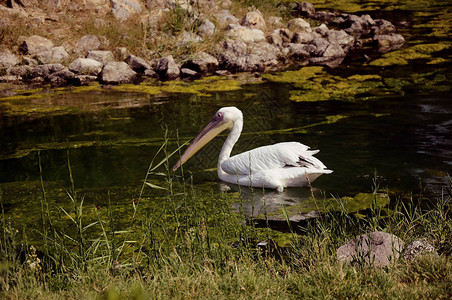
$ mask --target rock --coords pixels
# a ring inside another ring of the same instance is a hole
[[[288,45],[290,56],[296,59],[301,59],[303,58],[310,57],[310,53],[307,51],[306,46],[308,45],[291,43]]]
[[[108,62],[103,68],[100,74],[100,78],[102,82],[107,83],[113,84],[126,83],[130,82],[134,80],[136,76],[136,72],[132,70],[128,64],[124,62]]]
[[[147,69],[149,69],[151,68],[147,62],[143,59],[139,57],[133,55],[129,55],[126,59],[125,61],[135,72],[142,73]]]
[[[69,68],[65,68],[61,70],[53,73],[49,75],[47,79],[50,81],[51,85],[56,86],[58,86],[66,84],[74,78],[75,74],[68,69]]]
[[[296,18],[290,20],[287,25],[288,29],[289,29],[294,32],[312,32],[312,30],[309,23],[304,20],[305,19],[300,18]]]
[[[14,55],[11,51],[7,50],[2,50],[4,51],[0,51],[0,68],[7,68],[15,66],[19,64],[20,62],[16,55]]]
[[[294,43],[307,44],[311,43],[314,39],[314,35],[312,33],[304,32],[298,32],[294,34],[292,39],[291,42]]]
[[[19,50],[23,53],[26,54],[35,55],[44,51],[49,50],[54,47],[54,46],[53,42],[46,38],[36,35],[34,35],[29,37],[25,38],[24,42],[19,46]]]
[[[115,49],[115,53],[119,59],[119,60],[123,61],[124,60],[128,57],[129,54],[127,48],[123,47],[118,47],[116,48]]]
[[[64,47],[58,46],[60,47],[54,47],[49,50],[48,50],[41,52],[35,56],[37,60],[44,64],[61,63],[63,63],[67,58],[68,60],[69,54],[65,51]]]
[[[202,37],[206,37],[211,36],[214,34],[216,28],[215,26],[210,20],[206,19],[205,19],[202,24],[198,27],[197,32],[198,35]]]
[[[425,240],[415,240],[406,246],[403,253],[403,258],[406,260],[411,260],[415,259],[419,256],[428,253],[430,253],[434,255],[438,255],[438,254],[435,248],[429,243]]]
[[[0,76],[0,82],[18,82],[22,81],[22,77],[18,75],[2,75],[4,76]]]
[[[227,29],[227,37],[234,39],[240,40],[246,43],[252,43],[264,41],[266,40],[263,31],[262,31],[258,29],[251,29],[243,26],[237,25],[229,25]]]
[[[346,54],[340,45],[339,45],[335,43],[330,43],[325,50],[322,55],[324,57],[335,57],[333,58],[341,57],[345,57],[346,55]]]
[[[394,33],[396,30],[395,26],[390,22],[386,20],[382,19],[378,19],[376,20],[375,21],[375,25],[372,29],[375,35],[382,35],[387,34]]]
[[[106,63],[110,62],[115,61],[113,53],[111,51],[95,50],[90,50],[87,55],[86,58],[94,59],[95,60],[105,65]]]
[[[44,65],[39,65],[33,68],[31,72],[31,77],[35,78],[39,77],[43,77],[43,78],[47,77],[51,74],[58,71],[63,70],[65,67],[61,64],[46,64]]]
[[[327,33],[329,30],[327,26],[328,25],[322,24],[319,26],[314,28],[314,32],[317,33],[323,37],[325,37]]]
[[[258,29],[264,31],[266,28],[266,24],[264,19],[260,11],[258,10],[253,10],[255,11],[248,12],[244,17],[241,22],[241,25],[252,29]]]
[[[226,28],[228,25],[233,24],[239,24],[239,19],[232,15],[229,10],[223,9],[225,10],[222,10],[218,13],[214,15],[214,17],[219,28]]]
[[[87,75],[75,75],[73,80],[74,84],[79,85],[87,85],[92,82],[97,80],[98,78],[97,76]]]
[[[327,66],[331,68],[335,68],[341,64],[345,57],[313,57],[309,58],[309,63],[313,65],[323,65]]]
[[[394,33],[390,33],[392,34],[382,35],[375,35],[373,39],[377,44],[378,48],[378,52],[385,53],[392,50],[398,49],[403,46],[403,45],[405,41],[402,35]]]
[[[326,32],[326,39],[331,43],[340,45],[343,49],[348,49],[354,45],[355,39],[354,37],[348,34],[343,30],[330,30]]]
[[[143,75],[147,77],[156,78],[158,78],[159,77],[157,73],[153,70],[152,69],[149,69],[145,70]]]
[[[159,60],[155,68],[155,72],[162,78],[167,79],[171,79],[169,80],[176,79],[180,74],[180,70],[179,65],[175,62],[173,57],[170,55]]]
[[[26,65],[19,65],[21,66],[16,66],[8,68],[7,73],[7,75],[13,75],[20,76],[24,78],[28,77],[31,75],[33,67]]]
[[[266,42],[262,42],[258,43],[250,44],[247,48],[248,55],[249,54],[257,55],[261,59],[264,64],[265,65],[266,65],[271,61],[276,60],[281,56],[281,52],[279,48],[274,45],[270,44]]]
[[[307,2],[303,1],[303,2],[297,4],[297,10],[300,15],[310,17],[314,16],[316,11],[315,10],[314,5],[309,2]]]
[[[199,73],[195,71],[188,68],[181,68],[180,72],[180,76],[183,77],[194,77],[199,76]]]
[[[78,41],[77,45],[77,49],[81,51],[92,50],[97,50],[101,46],[101,42],[99,38],[97,36],[91,35],[85,35]]]
[[[31,66],[33,67],[38,65],[38,64],[37,60],[34,59],[30,57],[24,56],[22,59],[22,63],[25,65]]]
[[[292,41],[293,37],[293,33],[288,29],[275,29],[271,34],[266,37],[267,42],[274,45],[281,47],[285,46]]]
[[[115,16],[117,20],[122,21],[124,21],[130,18],[133,14],[140,13],[144,10],[141,4],[141,1],[137,0],[111,0],[112,10],[113,15]]]
[[[312,43],[316,48],[316,49],[313,53],[314,56],[323,56],[324,53],[329,45],[328,41],[326,39],[322,38],[315,38]]]
[[[263,62],[259,56],[252,54],[242,56],[238,57],[234,57],[228,60],[225,66],[229,71],[234,72],[261,72],[265,70],[265,66]]]
[[[195,72],[204,73],[215,71],[218,67],[219,63],[217,59],[211,55],[205,52],[201,52],[197,54],[196,54],[194,58],[188,60],[183,66],[184,68],[188,68],[195,71]]]
[[[385,232],[370,232],[372,233],[362,235],[356,237],[337,249],[336,254],[337,254],[337,258],[340,262],[351,263],[355,263],[377,267],[385,267],[390,265],[390,263],[396,261],[399,257],[404,245],[403,241],[396,236]]]
[[[91,75],[95,76],[99,74],[101,72],[103,65],[102,63],[96,60],[89,58],[77,58],[77,59],[70,63],[68,67],[69,67],[69,70],[77,74],[87,75]]]

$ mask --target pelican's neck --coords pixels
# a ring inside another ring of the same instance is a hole
[[[229,134],[222,147],[218,160],[218,175],[220,176],[221,173],[226,173],[222,170],[221,165],[225,160],[229,159],[232,149],[235,144],[239,138],[243,127],[243,121],[244,120],[240,119],[235,121],[233,126]]]

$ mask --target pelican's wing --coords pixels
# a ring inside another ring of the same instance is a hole
[[[326,167],[322,162],[313,156],[314,154],[318,153],[318,150],[314,151],[309,150],[309,147],[297,142],[285,142],[267,146],[260,147],[234,156],[228,159],[221,164],[221,168],[228,174],[249,175],[251,172],[256,173],[260,171],[281,168],[288,166],[299,167],[304,167],[320,169],[325,169]]]

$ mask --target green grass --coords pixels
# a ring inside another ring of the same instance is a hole
[[[359,217],[346,213],[345,209],[328,211],[320,217],[299,226],[292,225],[292,231],[281,233],[268,228],[257,228],[253,218],[240,213],[231,212],[231,203],[242,200],[234,194],[219,194],[201,186],[192,186],[190,174],[176,177],[170,171],[169,156],[179,153],[179,148],[171,153],[167,147],[170,139],[166,136],[165,141],[151,162],[138,196],[129,207],[113,202],[109,193],[100,210],[87,200],[72,179],[70,163],[68,159],[68,174],[71,183],[66,196],[55,203],[45,183],[41,178],[42,195],[35,195],[41,206],[40,223],[31,228],[13,222],[2,203],[8,203],[0,189],[1,212],[0,227],[0,298],[5,299],[159,299],[163,298],[188,299],[208,298],[221,299],[268,299],[307,298],[327,299],[348,298],[424,298],[447,299],[452,295],[452,271],[451,248],[452,226],[449,194],[435,201],[425,210],[426,200],[421,197],[409,200],[390,199],[391,209],[383,210],[376,204]],[[425,238],[437,248],[439,255],[425,255],[412,262],[400,260],[388,268],[371,268],[360,265],[343,265],[336,261],[336,248],[354,236],[376,230],[383,230],[397,235],[407,243],[415,239]]]

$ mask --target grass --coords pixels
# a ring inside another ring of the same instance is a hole
[[[151,162],[138,198],[133,201],[133,208],[125,208],[112,202],[109,193],[101,209],[86,202],[83,194],[76,189],[68,153],[68,174],[70,181],[65,203],[60,200],[59,208],[53,206],[41,173],[41,196],[35,195],[41,202],[41,222],[33,228],[26,228],[19,224],[10,223],[11,218],[5,213],[3,194],[0,189],[0,200],[2,211],[0,226],[0,297],[4,299],[59,299],[63,298],[104,299],[139,299],[254,298],[258,299],[317,298],[449,298],[452,294],[452,271],[451,248],[452,226],[449,194],[435,200],[428,210],[420,208],[427,202],[422,197],[405,201],[391,199],[392,210],[383,210],[374,204],[362,218],[347,214],[345,209],[329,211],[318,218],[283,233],[268,228],[256,228],[253,218],[230,210],[231,204],[238,199],[231,194],[220,194],[191,185],[191,175],[176,176],[170,172],[169,157],[180,152],[180,148],[170,153],[168,147],[169,137],[165,137],[163,144]],[[415,239],[425,238],[437,248],[439,255],[425,255],[414,261],[399,260],[393,266],[383,269],[370,268],[362,265],[343,265],[336,261],[335,249],[354,236],[375,230],[383,230],[398,235],[407,243]]]

